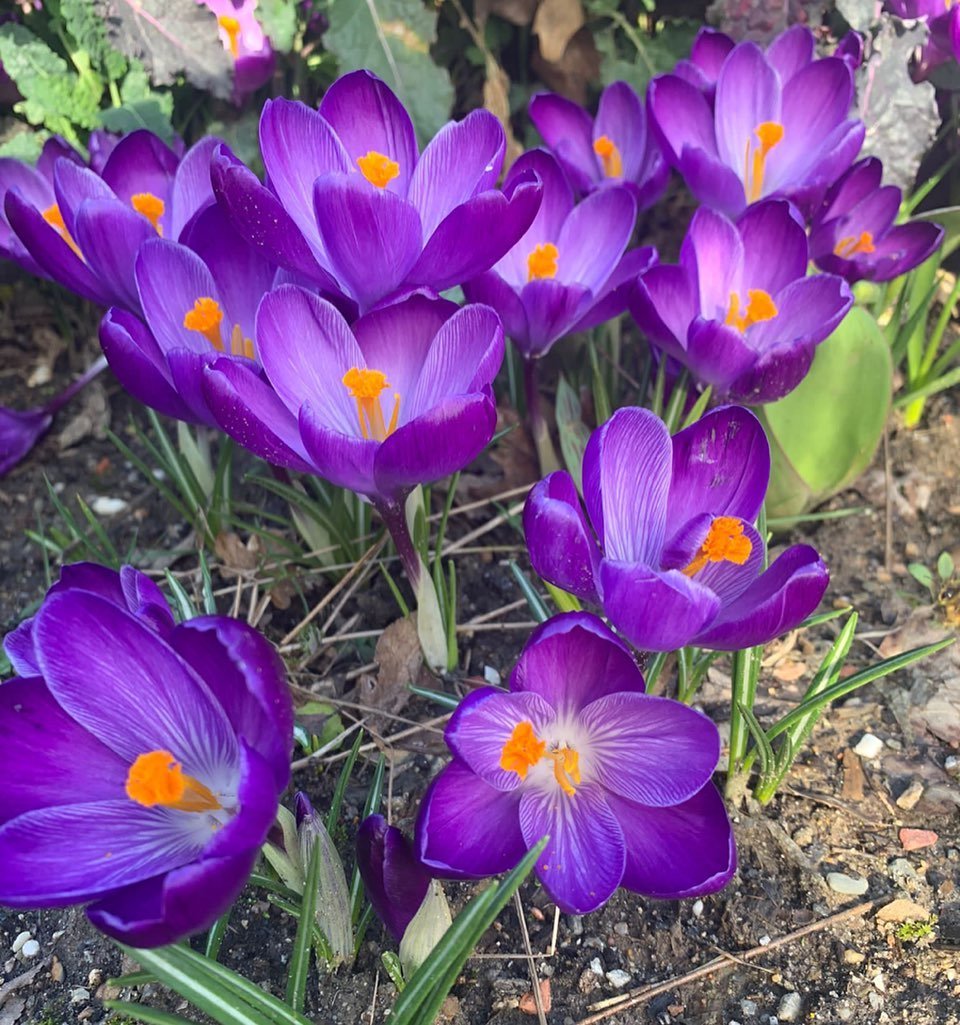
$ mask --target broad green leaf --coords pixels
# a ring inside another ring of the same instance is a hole
[[[791,394],[758,410],[771,445],[772,471],[765,505],[771,518],[795,517],[851,484],[869,464],[880,441],[890,404],[892,385],[892,366],[888,345],[874,319],[863,309],[855,306],[831,336],[819,346],[809,374]]]
[[[437,13],[416,0],[334,0],[328,10],[329,27],[323,38],[326,49],[338,59],[341,73],[366,68],[383,78],[409,111],[422,146],[449,120],[454,97],[454,90],[447,71],[434,64],[430,55],[430,46],[436,41]]]
[[[104,19],[97,14],[88,0],[60,0],[60,13],[68,32],[79,49],[86,52],[95,66],[103,72],[109,80],[116,81],[123,75],[127,68],[127,61],[123,54],[112,47],[108,41]]]

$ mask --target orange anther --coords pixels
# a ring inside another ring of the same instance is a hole
[[[222,805],[208,788],[193,777],[183,773],[181,765],[170,752],[160,749],[139,755],[128,771],[125,787],[127,795],[135,802],[146,807],[162,806],[190,812],[213,811],[220,809]]]
[[[395,431],[398,422],[400,399],[399,393],[394,395],[394,405],[389,425],[385,422],[380,400],[381,393],[390,386],[383,371],[373,369],[352,367],[342,378],[342,382],[356,401],[360,428],[362,436],[367,439],[382,441]]]
[[[54,227],[63,239],[71,249],[79,258],[83,259],[80,248],[72,237],[65,223],[64,219],[57,203],[56,202],[41,212],[43,219],[53,227]]]
[[[754,144],[750,139],[746,142],[744,164],[744,189],[748,203],[756,202],[762,195],[764,180],[766,158],[772,149],[781,142],[784,136],[784,127],[780,122],[768,121],[759,124],[754,131],[760,145]]]
[[[527,258],[528,274],[528,281],[537,279],[554,278],[557,273],[559,252],[557,247],[552,243],[545,243],[537,245]]]
[[[183,326],[189,330],[196,331],[204,335],[213,347],[218,351],[225,351],[221,333],[221,323],[223,319],[223,313],[218,302],[210,296],[196,298],[194,306],[185,313],[183,320]]]
[[[220,15],[217,19],[218,24],[224,31],[228,38],[228,45],[230,53],[235,60],[239,57],[239,38],[241,29],[239,21],[235,18],[229,15]]]
[[[602,163],[605,177],[616,178],[622,177],[623,171],[622,155],[616,144],[607,135],[602,135],[593,142],[593,150],[600,158]]]
[[[370,150],[363,156],[357,159],[357,163],[364,177],[377,188],[385,188],[400,172],[399,163],[378,151]]]
[[[841,238],[834,247],[834,253],[842,258],[849,258],[858,253],[868,254],[875,251],[872,233],[868,231],[862,231],[859,236],[852,235]]]
[[[731,291],[725,323],[742,333],[753,324],[773,319],[778,314],[778,309],[769,293],[760,289],[749,289],[747,293],[748,299],[746,310],[741,309],[739,292]]]
[[[165,202],[153,193],[143,192],[132,195],[130,200],[132,207],[152,224],[158,234],[163,235],[162,226],[159,221],[165,211]]]
[[[499,765],[506,771],[516,772],[524,780],[530,767],[537,764],[545,752],[546,743],[535,736],[532,724],[528,721],[522,721],[515,726],[510,737],[503,747]]]
[[[751,554],[753,545],[750,539],[744,532],[742,521],[734,517],[721,516],[714,519],[710,526],[708,534],[694,558],[682,572],[691,578],[707,564],[726,561],[738,565],[744,565]]]

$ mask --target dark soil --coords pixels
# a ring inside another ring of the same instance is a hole
[[[767,807],[745,806],[734,813],[741,869],[727,890],[699,901],[651,902],[620,892],[602,911],[579,919],[560,915],[555,950],[550,947],[556,911],[535,883],[522,888],[522,909],[551,1025],[600,1020],[695,1025],[797,1021],[958,1025],[960,1019],[960,789],[955,757],[960,740],[960,661],[949,649],[935,659],[860,692],[826,714],[777,798]],[[932,404],[924,426],[911,432],[891,426],[888,479],[881,457],[854,490],[836,497],[829,508],[866,507],[858,516],[825,522],[805,532],[832,568],[829,602],[855,605],[861,616],[851,661],[859,666],[884,653],[920,644],[950,627],[905,569],[911,560],[934,566],[939,552],[950,549],[960,565],[960,431],[955,396]],[[122,511],[100,519],[121,551],[135,541],[139,566],[149,570],[171,563],[164,550],[179,546],[186,554],[172,565],[192,584],[197,563],[189,531],[103,434],[107,423],[136,446],[127,419],[144,417],[107,374],[89,398],[63,414],[48,438],[0,484],[0,629],[9,629],[39,601],[47,584],[44,553],[24,531],[50,529],[57,521],[43,476],[73,510],[74,495],[122,499]],[[133,967],[73,909],[0,913],[0,1025],[51,1025],[104,1020],[103,999],[121,995],[106,980]],[[0,323],[0,404],[24,407],[63,384],[95,355],[94,322],[64,305],[58,327],[49,323],[47,296],[20,285],[6,291]],[[372,672],[373,638],[357,638],[290,654],[296,689],[345,702],[339,712],[348,722],[361,713],[372,736],[380,738],[437,717],[441,708],[383,685]],[[446,1020],[457,1025],[509,1025],[535,1021],[529,965],[515,908],[510,906],[483,940],[445,1005]],[[383,1022],[396,995],[378,962],[389,943],[376,925],[368,933],[355,966],[311,979],[307,1012],[323,1025]],[[282,995],[295,925],[257,890],[248,888],[232,915],[221,959],[275,994]],[[395,823],[409,825],[427,781],[443,762],[443,742],[435,725],[378,745],[389,755],[388,804]],[[801,694],[836,626],[829,624],[809,636],[794,636],[770,646],[757,701],[761,720],[778,714]],[[508,566],[511,551],[492,548],[457,560],[463,623],[521,598]],[[447,686],[461,690],[495,671],[505,679],[528,631],[507,627],[461,636],[462,672]],[[370,576],[339,612],[326,635],[383,629],[398,613],[381,576]],[[457,505],[522,484],[523,445],[506,442],[467,479]],[[262,610],[258,624],[278,642],[330,587],[322,576],[303,572],[286,609],[282,594]],[[221,549],[213,565],[221,612],[230,613],[241,577],[241,615],[257,604],[248,586],[259,570],[229,566],[231,549]],[[295,780],[322,808],[340,770],[337,753],[299,771]],[[363,804],[374,747],[346,793],[344,851]],[[726,666],[720,661],[703,688],[701,703],[719,721],[726,715]],[[154,985],[122,992],[122,996],[200,1019],[177,997]],[[890,903],[903,897],[920,905],[932,925],[923,937],[902,924]],[[451,520],[451,537],[464,537],[516,498]],[[662,991],[616,1015],[608,999],[663,981]],[[517,546],[521,537],[508,522],[471,543],[481,546]],[[867,881],[864,895],[840,894],[825,881],[832,871]],[[51,383],[35,390],[25,387],[45,351],[55,356]],[[866,731],[885,741],[880,756],[867,762],[851,752]],[[933,830],[938,839],[921,850],[905,850],[902,828]],[[711,973],[688,983],[673,981],[721,956],[725,961]],[[40,944],[32,958],[11,949],[23,931]],[[481,885],[448,887],[455,910]],[[519,606],[490,622],[521,623],[530,613]],[[859,909],[839,922],[828,918],[843,909]],[[67,347],[58,342],[68,328],[76,340]],[[76,443],[60,450],[66,428]]]

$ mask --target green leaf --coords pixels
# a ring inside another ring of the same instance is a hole
[[[567,469],[574,481],[578,491],[582,491],[582,464],[583,454],[590,436],[590,431],[581,419],[581,404],[575,391],[568,383],[565,376],[561,373],[558,383],[555,412],[562,456]]]
[[[313,932],[317,905],[322,849],[320,843],[314,843],[311,852],[306,876],[298,925],[288,971],[286,991],[286,1002],[296,1011],[302,1011],[305,1003],[306,985],[310,966]]]
[[[940,554],[937,563],[937,571],[938,575],[942,581],[946,581],[953,576],[955,567],[953,558],[950,552],[945,551]]]
[[[104,110],[101,114],[102,126],[108,130],[124,134],[140,129],[147,129],[169,144],[173,139],[174,134],[171,122],[173,110],[173,97],[171,92],[152,90],[146,70],[138,60],[131,60],[128,71],[118,90],[122,102],[120,106]]]
[[[265,33],[269,37],[273,50],[287,54],[293,48],[297,27],[297,5],[295,0],[259,0],[256,9],[256,16]]]
[[[447,71],[434,64],[430,56],[430,47],[436,40],[438,13],[410,0],[335,0],[328,9],[329,27],[323,38],[326,49],[338,59],[341,73],[366,68],[383,78],[396,93],[410,113],[422,147],[449,120],[454,98],[454,90]]]
[[[51,133],[41,129],[34,130],[22,125],[24,130],[17,132],[0,144],[0,157],[15,159],[27,164],[34,165],[39,157],[44,143]]]
[[[809,374],[789,396],[758,410],[771,445],[772,469],[766,504],[769,516],[780,518],[797,516],[849,485],[869,464],[880,441],[890,404],[892,385],[892,366],[889,348],[875,320],[864,310],[855,306],[829,338],[819,346]]]
[[[104,1006],[108,1009],[142,1022],[146,1025],[193,1025],[190,1020],[169,1012],[147,1007],[141,1004],[121,1001],[105,1001]]]
[[[127,68],[126,58],[109,44],[103,18],[96,13],[88,0],[60,0],[60,13],[68,32],[79,49],[86,52],[92,61],[112,82],[122,77]]]
[[[907,566],[908,571],[913,578],[924,587],[933,592],[934,588],[933,576],[929,568],[923,564],[919,563],[912,563]]]

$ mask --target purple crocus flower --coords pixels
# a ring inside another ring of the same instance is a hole
[[[23,909],[85,904],[90,922],[114,938],[137,947],[167,944],[209,926],[236,898],[255,863],[288,781],[293,717],[283,666],[271,645],[246,624],[221,616],[206,616],[176,625],[156,585],[129,566],[117,573],[89,563],[65,567],[36,615],[7,637],[4,647],[19,677],[0,685],[0,867],[0,904]]]
[[[854,95],[853,73],[847,61],[838,57],[811,60],[812,38],[796,30],[776,41],[766,55],[754,42],[741,42],[730,51],[719,70],[713,106],[700,87],[674,73],[652,79],[648,92],[650,111],[669,161],[680,171],[692,193],[704,204],[733,216],[761,198],[779,194],[791,199],[807,214],[818,204],[827,188],[852,164],[863,142],[864,124],[849,116]]]
[[[425,898],[432,879],[431,875],[417,859],[410,844],[398,828],[389,825],[382,815],[369,815],[361,824],[356,837],[357,863],[367,896],[378,916],[399,943]]]
[[[894,226],[902,199],[901,189],[893,185],[881,186],[883,168],[880,159],[871,157],[858,162],[829,190],[822,206],[813,216],[810,232],[810,257],[822,270],[840,275],[852,283],[860,280],[889,281],[916,267],[930,256],[943,241],[943,228],[930,222],[916,221]]]
[[[843,279],[832,275],[807,275],[808,241],[798,212],[784,200],[769,200],[751,205],[735,223],[706,207],[696,211],[682,245],[679,265],[658,265],[641,274],[632,295],[630,310],[652,343],[690,369],[696,380],[711,385],[718,394],[753,404],[769,402],[788,394],[808,372],[815,348],[839,323],[852,304],[852,294]]]
[[[534,569],[547,581],[601,607],[612,624],[639,650],[669,651],[691,644],[717,650],[737,650],[767,642],[796,626],[816,608],[828,584],[828,571],[813,547],[799,545],[788,548],[764,571],[765,544],[753,525],[765,497],[770,471],[769,445],[757,417],[743,407],[729,406],[714,410],[672,438],[661,420],[648,410],[624,407],[592,434],[583,457],[584,515],[575,485],[566,470],[552,473],[533,488],[524,507],[524,532]]]
[[[716,726],[703,714],[677,702],[644,694],[644,679],[624,645],[594,615],[573,612],[549,620],[532,634],[511,677],[509,693],[487,686],[466,696],[454,713],[444,735],[454,759],[432,783],[422,803],[416,827],[416,843],[421,860],[437,875],[472,878],[500,873],[513,867],[546,834],[550,839],[535,867],[540,881],[562,911],[581,915],[603,905],[620,886],[654,898],[675,899],[722,889],[735,872],[735,845],[723,802],[711,780],[721,748]]]
[[[610,183],[624,184],[632,191],[640,210],[653,204],[662,192],[669,177],[670,168],[664,159],[659,143],[648,127],[645,103],[628,83],[620,81],[610,84],[602,91],[595,120],[574,101],[552,93],[534,95],[529,104],[530,119],[562,167],[577,193],[583,195]]]
[[[712,107],[719,74],[725,60],[736,44],[733,38],[719,30],[704,25],[698,31],[692,45],[689,58],[679,60],[674,67],[673,73],[700,90],[708,99]]]
[[[532,180],[514,189],[508,198],[495,187],[506,149],[502,125],[486,110],[474,111],[461,122],[445,125],[420,155],[412,123],[401,102],[379,78],[363,70],[339,78],[326,93],[318,110],[279,98],[266,103],[260,122],[260,141],[269,190],[224,150],[215,161],[214,183],[219,199],[233,216],[238,232],[282,266],[311,278],[326,290],[335,282],[363,313],[387,297],[422,286],[442,291],[487,269],[514,245],[532,221],[540,201],[540,185]]]
[[[275,58],[270,42],[254,14],[258,0],[198,0],[216,16],[221,42],[234,61],[233,99],[238,104],[272,77],[275,66]]]
[[[255,316],[260,299],[273,286],[277,269],[238,236],[219,206],[210,205],[197,216],[183,236],[189,246],[155,237],[142,244],[135,263],[135,280],[145,323],[127,310],[114,307],[104,316],[100,329],[101,345],[117,377],[134,397],[165,414],[186,421],[214,425],[214,418],[207,406],[201,387],[202,369],[223,354],[256,363]]]
[[[519,241],[488,271],[464,283],[463,288],[468,300],[492,305],[502,317],[505,330],[527,360],[543,356],[557,340],[567,334],[599,324],[626,309],[627,293],[619,287],[656,262],[656,252],[651,246],[625,252],[633,230],[637,208],[633,196],[623,185],[610,185],[587,196],[581,203],[575,204],[574,193],[557,160],[545,150],[535,150],[521,156],[511,168],[503,187],[508,196],[534,173],[543,182],[543,200],[534,221]]]
[[[56,160],[53,172],[54,204],[44,209],[15,186],[6,193],[4,208],[8,222],[21,243],[45,274],[77,293],[103,306],[117,305],[133,311],[140,310],[134,274],[135,258],[141,243],[158,235],[176,241],[193,216],[213,200],[209,169],[211,152],[221,143],[214,137],[204,138],[181,158],[153,134],[142,129],[123,138],[114,148],[99,174],[68,159]]]
[[[960,9],[950,0],[885,0],[884,9],[899,18],[922,21],[928,26],[929,34],[913,70],[913,78],[917,81],[925,80],[937,67],[952,60],[960,60]]]

